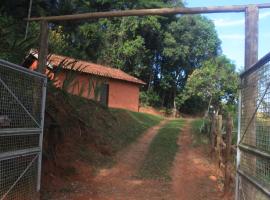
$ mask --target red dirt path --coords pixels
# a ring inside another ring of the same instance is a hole
[[[172,182],[172,190],[175,195],[175,199],[180,200],[219,200],[223,199],[220,186],[220,172],[217,168],[217,164],[210,160],[210,157],[204,147],[193,147],[192,142],[192,137],[190,133],[191,129],[190,122],[191,124],[191,120],[187,120],[186,123],[181,132],[181,135],[178,142],[180,149],[176,156],[173,167],[172,172],[173,181]]]
[[[80,177],[71,183],[72,189],[69,191],[64,191],[55,195],[53,199],[62,200],[216,200],[223,199],[220,192],[217,165],[212,162],[207,156],[205,149],[192,146],[192,138],[190,132],[190,124],[191,120],[187,120],[181,132],[178,143],[180,145],[180,149],[176,156],[171,173],[172,178],[172,182],[167,182],[152,180],[143,180],[136,177],[137,172],[147,152],[149,145],[159,129],[166,121],[161,122],[161,124],[150,129],[133,144],[128,147],[118,154],[117,159],[117,163],[113,168],[100,170],[97,175],[93,177],[90,167],[82,163],[78,163]]]

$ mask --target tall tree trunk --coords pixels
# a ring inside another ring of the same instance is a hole
[[[209,116],[209,112],[212,101],[212,94],[208,103],[208,107],[206,112],[204,118],[207,118]]]
[[[176,96],[176,88],[175,86],[173,93],[173,117],[177,118],[175,117],[177,117],[177,111],[175,98]]]
[[[152,68],[149,75],[149,79],[147,91],[150,91],[152,87],[151,81],[152,83],[153,79],[153,72]]]

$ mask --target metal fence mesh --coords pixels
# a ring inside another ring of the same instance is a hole
[[[30,135],[2,135],[0,138],[0,153],[7,152],[11,152],[13,151],[26,149],[30,148],[39,147],[39,134],[32,134]]]
[[[259,189],[255,188],[254,189],[254,185],[250,184],[244,177],[240,178],[239,199],[244,200],[269,200],[269,197],[260,191]]]
[[[0,196],[6,200],[36,200],[38,195],[37,192],[37,159],[37,155],[31,155],[27,156],[24,156],[0,161]]]
[[[265,65],[259,66],[252,72],[243,76],[241,81],[242,85],[241,92],[241,111],[240,144],[246,147],[241,149],[239,170],[240,170],[254,181],[253,183],[243,176],[240,176],[239,185],[239,199],[248,200],[258,199],[259,200],[265,200],[270,198],[267,194],[270,190],[270,117],[270,62],[268,61]]]
[[[252,154],[246,152],[242,152],[241,154],[240,169],[247,174],[252,177],[259,181],[259,182],[263,184],[269,189],[270,189],[270,163],[268,159],[261,157],[256,156]]]
[[[34,200],[38,199],[38,188],[40,179],[41,151],[43,127],[45,90],[46,78],[43,76],[14,65],[10,63],[0,60],[0,200]]]
[[[6,126],[14,128],[21,128],[40,127],[41,117],[41,109],[42,89],[44,82],[44,78],[36,76],[9,68],[4,66],[0,66],[0,88],[1,94],[0,99],[0,112],[2,116],[8,116],[7,122]]]

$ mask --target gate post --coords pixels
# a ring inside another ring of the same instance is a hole
[[[258,61],[258,29],[259,11],[258,6],[254,5],[250,5],[246,8],[245,15],[245,71],[247,70],[254,64]],[[237,151],[237,159],[236,164],[237,170],[239,169],[241,156],[241,152],[239,149],[239,145],[241,138],[241,123],[246,123],[250,119],[252,114],[256,108],[256,100],[257,92],[256,85],[251,91],[250,89],[248,95],[250,99],[249,104],[244,106],[246,107],[245,113],[245,117],[249,112],[250,114],[247,119],[241,119],[242,115],[242,97],[241,90],[239,95],[238,110],[238,130]],[[236,173],[236,183],[235,200],[239,200],[239,189],[240,177],[238,173]],[[249,134],[256,136],[256,130],[254,119],[248,130]],[[244,82],[252,82],[252,80],[247,80]],[[254,191],[248,191],[252,194]],[[243,82],[241,79],[241,86]]]
[[[47,79],[44,79],[42,90],[42,94],[41,111],[41,133],[39,138],[39,142],[40,152],[38,158],[38,166],[37,183],[37,191],[40,192],[41,184],[41,176],[42,162],[43,144],[44,125],[45,117],[45,111],[46,95]]]
[[[40,33],[38,55],[38,67],[37,71],[43,74],[45,73],[47,61],[48,49],[48,37],[49,31],[48,26],[48,22],[43,20],[43,21],[40,22]]]
[[[259,11],[258,7],[254,5],[251,5],[246,8],[245,17],[245,70],[247,70],[254,64],[258,61],[258,29]],[[245,141],[252,145],[256,146],[256,126],[255,117],[253,120],[252,116],[256,109],[257,105],[256,99],[258,94],[257,83],[252,77],[248,77],[243,80],[245,84],[249,85],[249,89],[246,92],[246,98],[248,95],[248,100],[245,100],[244,104],[245,108],[244,119],[240,119],[246,124],[250,124],[246,133],[249,137],[245,138],[249,141]],[[251,199],[253,198],[256,190],[252,186],[245,189]],[[256,159],[254,159],[249,163],[253,166],[257,165],[256,164]],[[240,158],[241,160],[241,153]],[[242,179],[241,182],[242,184]]]
[[[259,10],[257,6],[255,5],[250,5],[246,8],[245,17],[245,71],[258,61],[258,26],[259,14]]]
[[[235,186],[236,184],[235,193],[235,200],[239,200],[239,176],[237,172],[239,168],[240,164],[240,155],[241,157],[240,153],[241,153],[238,145],[239,145],[241,137],[241,116],[242,100],[241,89],[239,93],[238,106],[238,122],[237,127],[238,125],[237,130],[237,147],[236,164],[236,181]],[[242,83],[241,81],[240,83]]]

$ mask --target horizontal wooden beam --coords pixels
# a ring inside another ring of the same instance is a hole
[[[90,19],[107,18],[118,17],[137,16],[158,15],[162,15],[185,14],[197,14],[218,13],[241,12],[245,12],[246,10],[250,5],[237,5],[233,6],[221,6],[205,7],[183,8],[185,7],[167,8],[151,9],[129,10],[116,11],[100,12],[87,13],[67,15],[58,16],[38,17],[34,17],[24,20],[31,21],[39,21],[43,20],[50,21],[56,21],[77,20]],[[266,3],[268,4],[255,4],[253,5],[259,8],[270,8],[270,3]]]

